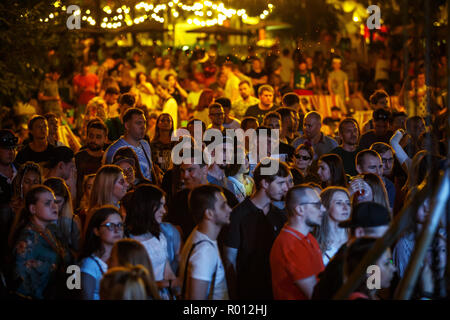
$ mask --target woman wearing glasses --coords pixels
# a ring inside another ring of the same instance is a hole
[[[294,179],[294,183],[295,185],[303,183],[311,182],[320,183],[320,178],[316,174],[312,172],[311,167],[313,163],[314,153],[313,148],[306,144],[300,144],[297,148],[294,154],[294,166],[292,172]]]
[[[123,223],[122,218],[115,206],[105,205],[95,210],[89,222],[80,259],[81,275],[81,298],[84,300],[99,300],[100,281],[103,275],[107,271],[108,267],[107,263],[114,243],[123,238]]]
[[[348,239],[348,230],[338,226],[339,222],[347,220],[350,218],[351,206],[349,195],[347,189],[340,187],[328,187],[321,192],[320,195],[322,203],[327,210],[326,214],[323,215],[322,223],[318,229],[316,229],[315,235],[322,253],[323,263],[326,266],[343,244],[347,243]]]

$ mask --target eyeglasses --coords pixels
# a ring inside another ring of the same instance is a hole
[[[99,226],[101,227],[105,227],[110,231],[116,231],[123,230],[124,226],[124,224],[122,223],[114,224],[116,223],[109,222],[107,223]]]
[[[300,154],[295,154],[294,156],[298,159],[305,160],[303,161],[307,161],[311,160],[311,157],[299,155]]]
[[[301,203],[298,205],[303,205],[310,204],[316,207],[316,209],[320,209],[322,205],[321,201],[317,201],[319,202],[309,202]]]

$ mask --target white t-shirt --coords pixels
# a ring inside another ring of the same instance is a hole
[[[227,300],[229,299],[224,267],[222,262],[217,244],[217,241],[212,240],[206,235],[198,231],[196,227],[187,239],[185,244],[181,253],[180,266],[180,275],[183,280],[187,257],[193,245],[199,241],[206,240],[196,246],[191,254],[187,271],[188,275],[188,279],[186,281],[186,286],[189,286],[189,277],[210,282],[208,289],[208,296],[212,280],[213,275],[216,270],[216,273],[212,300]]]
[[[146,238],[150,235],[148,234],[137,236],[130,235],[132,236],[130,237],[140,242],[146,249],[150,259],[154,273],[155,281],[162,281],[164,278],[164,274],[165,266],[168,261],[167,244],[166,238],[163,233],[160,233],[159,239],[154,236],[146,240],[141,240]]]

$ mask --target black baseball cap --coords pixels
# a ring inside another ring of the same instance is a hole
[[[374,202],[363,202],[358,204],[357,204],[353,211],[350,219],[339,223],[339,227],[346,228],[354,228],[359,227],[366,228],[371,227],[384,226],[388,225],[391,221],[390,214],[386,207]]]
[[[17,147],[18,139],[11,130],[5,129],[1,129],[0,132],[0,147],[5,148],[13,148]]]
[[[375,121],[379,120],[390,121],[392,116],[391,112],[390,111],[385,109],[386,108],[379,108],[373,112],[373,118]]]
[[[55,148],[51,151],[51,155],[49,159],[45,164],[44,167],[49,168],[53,168],[60,162],[68,163],[69,162],[74,158],[74,152],[69,148],[65,146],[59,146]]]

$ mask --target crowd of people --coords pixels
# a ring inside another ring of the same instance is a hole
[[[378,238],[383,237],[394,219],[417,193],[433,167],[444,168],[447,164],[447,130],[440,130],[447,120],[444,99],[433,99],[432,108],[427,108],[424,72],[419,64],[413,89],[405,92],[398,58],[392,57],[390,66],[382,50],[373,77],[360,78],[347,54],[324,57],[321,53],[311,56],[287,49],[262,56],[251,50],[245,60],[237,62],[220,56],[214,46],[208,52],[189,58],[181,50],[146,61],[138,50],[124,60],[115,54],[105,57],[101,64],[90,56],[71,80],[73,105],[60,97],[60,71],[52,66],[39,89],[35,112],[28,117],[26,126],[2,118],[3,127],[0,131],[0,222],[1,296],[23,299],[146,300],[206,299],[219,300],[277,299],[288,300],[331,299],[348,279]],[[376,261],[381,273],[380,288],[369,288],[364,280],[348,299],[392,299],[396,286],[404,275],[418,237],[429,215],[432,198],[428,197],[420,206],[399,240]],[[446,221],[443,217],[426,258],[421,265],[420,278],[413,294],[414,299],[445,299]],[[199,162],[194,153],[205,154],[213,142],[202,138],[212,133],[223,133],[223,154],[233,154],[232,161],[210,161],[204,155]],[[323,117],[319,107],[304,103],[302,96],[326,92],[344,103],[332,108],[330,117]],[[241,130],[254,133],[258,139],[257,149],[268,146],[266,157],[254,157],[250,151],[255,141],[248,138],[240,144],[227,133]],[[67,286],[67,266],[79,265],[81,281],[80,289],[70,290]],[[415,109],[390,106],[390,94],[403,96],[401,106],[417,103]],[[353,114],[362,110],[373,112],[371,120],[360,124]],[[368,99],[361,92],[361,83],[376,83]],[[174,162],[174,150],[179,150],[183,145],[183,163]],[[278,168],[270,174],[265,173],[268,167]],[[440,74],[439,86],[448,78]],[[239,153],[246,161],[236,161]]]

